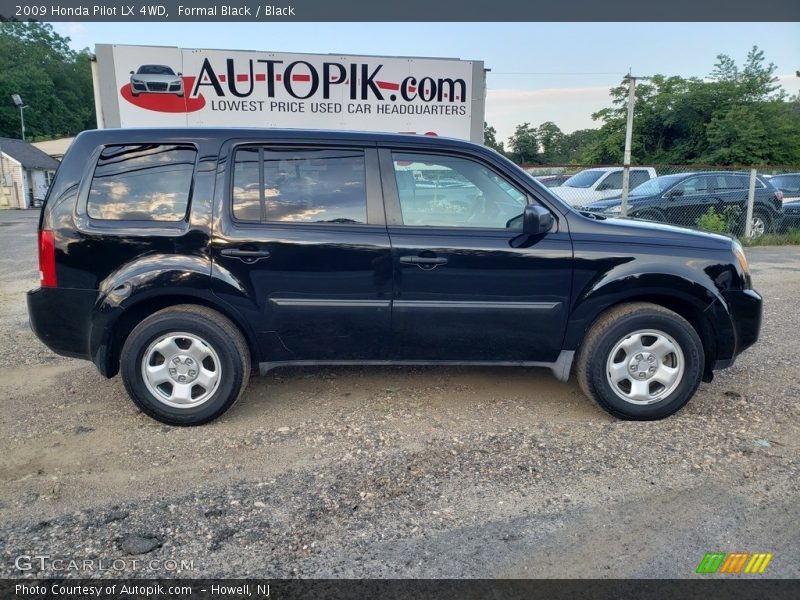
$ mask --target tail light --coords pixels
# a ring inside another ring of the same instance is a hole
[[[38,239],[40,282],[41,287],[57,287],[55,263],[55,254],[54,235],[52,231],[48,230],[40,230]]]

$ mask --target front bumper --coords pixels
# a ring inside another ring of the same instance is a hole
[[[182,82],[168,83],[161,83],[131,82],[131,88],[134,92],[139,93],[168,94],[173,94],[184,95],[184,87]]]
[[[717,347],[717,358],[712,369],[722,369],[731,366],[734,362],[736,357],[756,342],[760,332],[762,317],[762,297],[754,290],[724,291],[724,297],[730,322],[728,330],[728,342],[721,347]]]
[[[762,319],[762,297],[754,290],[743,290],[726,294],[736,333],[737,342],[736,347],[736,353],[739,354],[757,341],[760,331]]]

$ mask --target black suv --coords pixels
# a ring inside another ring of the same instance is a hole
[[[128,393],[145,413],[168,424],[193,425],[210,421],[228,409],[242,393],[255,365],[262,372],[283,365],[350,364],[445,364],[545,366],[563,381],[574,371],[584,392],[617,417],[642,420],[662,418],[681,408],[714,370],[726,367],[759,336],[762,299],[752,288],[745,256],[736,240],[660,225],[614,220],[573,210],[511,162],[485,147],[450,139],[367,133],[244,129],[94,130],[78,136],[60,166],[42,212],[39,235],[41,287],[27,294],[33,331],[56,353],[92,360],[104,376],[113,377],[120,369]]]
[[[711,207],[722,216],[729,209],[734,209],[736,222],[733,231],[740,235],[745,232],[746,209],[750,179],[749,172],[704,172],[663,175],[640,185],[630,191],[628,216],[635,218],[686,226],[696,226],[698,218]],[[756,180],[751,232],[751,237],[759,237],[778,228],[783,221],[782,192],[774,187],[763,176],[757,176]],[[585,206],[583,210],[617,216],[621,211],[621,198],[615,198],[595,202]]]

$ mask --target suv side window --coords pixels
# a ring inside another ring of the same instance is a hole
[[[264,147],[246,147],[237,149],[234,157],[231,195],[233,215],[236,220],[247,222],[353,223],[362,224],[367,222],[366,179],[364,151],[358,150],[293,149],[277,150]]]
[[[678,184],[674,189],[682,191],[684,196],[690,196],[706,194],[710,192],[710,178],[706,176],[700,177],[691,177]]]
[[[749,178],[741,175],[723,175],[717,177],[717,190],[721,191],[744,190],[749,188]]]
[[[622,189],[623,174],[621,171],[611,172],[599,185],[597,189],[612,190]],[[629,187],[633,188],[633,184]]]
[[[149,145],[108,146],[103,149],[96,165],[89,192],[87,210],[89,217],[102,220],[123,220],[177,222],[185,218],[192,187],[192,181],[197,151],[194,147],[175,145]]]
[[[507,181],[478,162],[458,157],[393,152],[393,164],[398,190],[403,224],[411,226],[488,228],[505,229],[509,221],[522,213],[527,202],[527,196]]]

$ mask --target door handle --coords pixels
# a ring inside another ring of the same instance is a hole
[[[267,251],[256,250],[234,249],[224,249],[220,252],[223,256],[236,257],[262,258],[266,258],[270,256],[270,253]]]
[[[444,257],[434,257],[412,256],[401,256],[399,260],[402,264],[419,265],[419,266],[426,265],[440,265],[447,264],[448,259]]]
[[[228,257],[238,258],[246,263],[254,263],[261,259],[269,258],[271,252],[264,250],[251,250],[232,248],[221,249],[221,255]]]

